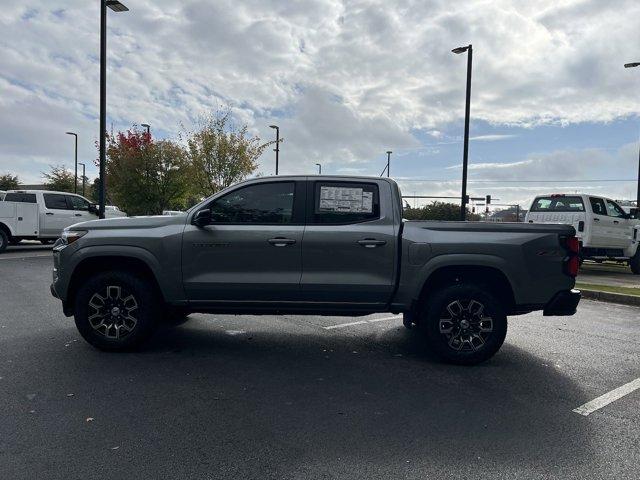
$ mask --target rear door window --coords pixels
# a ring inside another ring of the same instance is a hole
[[[46,208],[50,209],[67,210],[71,209],[67,202],[66,195],[58,194],[43,194]]]
[[[310,223],[317,224],[342,224],[357,223],[374,220],[380,218],[380,207],[378,187],[376,184],[353,182],[322,182],[314,182],[313,204],[311,210]]]
[[[6,194],[4,201],[10,201],[24,203],[36,203],[36,194],[32,193],[10,192]]]
[[[592,210],[595,215],[602,215],[606,216],[607,215],[607,211],[604,200],[601,198],[593,197],[589,197],[590,202]]]
[[[535,199],[531,209],[532,212],[584,212],[584,204],[581,196],[567,196],[561,195],[563,196],[553,196],[539,197]]]

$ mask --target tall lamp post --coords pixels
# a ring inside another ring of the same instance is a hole
[[[77,156],[78,152],[78,137],[77,133],[73,132],[66,132],[66,134],[75,136],[75,159],[74,166],[75,164],[74,183],[74,193],[78,194],[77,193],[77,174],[78,160]]]
[[[460,217],[462,221],[466,220],[467,190],[468,151],[469,143],[470,104],[471,90],[472,55],[472,44],[464,47],[458,47],[452,50],[453,53],[458,54],[467,52],[467,72],[466,95],[465,118],[464,140],[463,159],[462,190],[461,213]]]
[[[276,156],[276,162],[275,175],[278,175],[279,154],[279,127],[276,125],[270,125],[269,127],[276,130],[276,148],[274,149]]]
[[[318,166],[318,174],[321,175],[322,173],[322,167],[320,163],[317,163],[314,165]]]
[[[147,135],[150,139],[150,125],[145,123],[142,123],[141,126],[145,128],[146,128],[147,134]]]
[[[80,162],[77,164],[82,166],[82,195],[84,198],[85,194],[85,171],[86,167],[84,163]]]
[[[105,208],[105,182],[106,150],[106,72],[107,50],[107,7],[116,12],[124,12],[130,10],[118,0],[100,0],[100,105],[100,122],[99,159],[99,218],[104,218]]]
[[[638,174],[637,195],[636,196],[636,207],[640,209],[640,148],[639,150],[638,172]],[[638,67],[640,66],[640,62],[635,62],[631,63],[628,63],[623,66],[626,68],[633,68]]]
[[[387,173],[387,177],[390,177],[390,156],[392,152],[393,151],[387,151],[387,168],[386,166]]]

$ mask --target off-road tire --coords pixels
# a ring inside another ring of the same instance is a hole
[[[162,317],[162,300],[151,284],[139,276],[123,271],[111,271],[97,274],[85,281],[76,294],[74,316],[76,325],[80,333],[85,340],[99,349],[112,351],[133,350],[145,342],[153,333],[158,322]]]
[[[502,305],[488,289],[481,286],[460,284],[445,287],[429,296],[428,302],[422,312],[418,325],[424,334],[431,350],[443,360],[449,363],[464,365],[474,365],[488,360],[500,349],[505,339],[507,331],[507,319]]]
[[[639,245],[634,256],[629,260],[629,264],[633,274],[639,275],[640,273],[640,247]]]

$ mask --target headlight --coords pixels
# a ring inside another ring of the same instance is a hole
[[[70,230],[66,229],[62,231],[61,239],[64,245],[68,245],[76,241],[88,233],[87,231],[79,230]]]

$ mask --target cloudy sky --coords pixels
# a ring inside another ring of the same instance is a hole
[[[623,69],[623,63],[640,60],[640,4],[637,0],[443,1],[233,0],[123,0],[131,12],[109,14],[108,124],[116,130],[147,122],[157,137],[175,138],[179,132],[219,106],[230,105],[238,122],[247,123],[255,134],[269,140],[274,132],[267,125],[277,122],[284,138],[280,156],[282,173],[313,173],[321,162],[325,173],[379,175],[386,162],[385,150],[393,150],[391,172],[407,195],[457,195],[460,188],[466,57],[449,52],[454,46],[474,44],[469,193],[480,196],[490,194],[504,202],[527,202],[536,193],[581,190],[621,198],[634,198],[640,124],[640,69]],[[70,129],[80,134],[80,160],[89,163],[88,175],[95,175],[98,104],[99,2],[83,0],[24,0],[0,8],[0,172],[17,173],[24,182],[38,182],[49,164],[73,165],[73,138],[63,133]],[[261,173],[274,172],[273,152],[267,151],[260,160]]]

